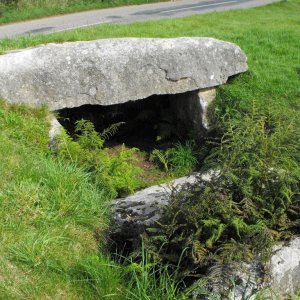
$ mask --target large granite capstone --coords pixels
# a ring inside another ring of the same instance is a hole
[[[247,70],[246,57],[242,50],[236,45],[211,38],[186,38],[164,39],[128,38],[120,39],[105,39],[87,42],[76,42],[60,44],[50,44],[6,54],[0,56],[0,96],[10,103],[24,103],[34,105],[47,104],[51,110],[76,107],[86,104],[110,105],[122,103],[132,100],[143,99],[155,94],[177,94],[217,86],[226,82],[229,77]]]

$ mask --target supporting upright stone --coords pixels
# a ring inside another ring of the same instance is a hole
[[[209,88],[201,90],[198,93],[199,103],[200,101],[201,113],[201,119],[203,127],[207,130],[209,130],[210,126],[209,121],[209,108],[211,104],[212,104],[216,97],[216,89],[214,88]]]
[[[62,132],[63,128],[62,126],[55,117],[53,117],[50,122],[49,139],[48,147],[51,149],[55,149],[55,148],[57,145],[57,136]]]
[[[208,109],[216,97],[216,89],[214,87],[186,93],[180,94],[174,96],[173,113],[177,116],[178,120],[182,125],[185,131],[192,134],[196,139],[201,138],[209,129],[209,122]]]

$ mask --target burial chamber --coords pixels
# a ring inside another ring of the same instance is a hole
[[[115,118],[117,114],[123,114],[128,123],[131,119],[139,119],[141,127],[156,118],[166,119],[172,114],[173,124],[184,131],[188,130],[196,132],[200,135],[208,128],[207,108],[215,96],[215,87],[226,82],[229,77],[247,70],[246,56],[237,45],[211,38],[187,38],[163,39],[132,38],[108,39],[85,42],[77,42],[58,44],[49,44],[5,54],[0,56],[0,96],[10,103],[23,103],[31,105],[47,105],[51,111],[58,111],[62,117],[61,122],[66,126],[72,127],[72,123],[67,124],[66,119],[72,120],[77,115],[88,116],[99,126],[107,126],[109,122],[123,121]],[[150,117],[143,123],[143,118],[148,112]]]

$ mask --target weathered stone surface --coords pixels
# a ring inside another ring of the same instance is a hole
[[[79,42],[59,44],[50,44],[7,54],[0,56],[0,96],[12,103],[24,103],[34,105],[47,104],[51,110],[56,110],[90,104],[108,105],[146,98],[154,94],[175,94],[217,86],[226,82],[228,77],[247,70],[246,57],[240,48],[234,44],[210,38],[145,39],[133,38],[125,38],[121,39],[106,39],[87,42]]]
[[[50,122],[49,138],[49,142],[48,145],[50,149],[54,149],[57,145],[57,140],[56,140],[58,135],[62,132],[63,128],[62,126],[55,117],[53,117]]]
[[[274,249],[274,253],[270,260],[269,269],[271,281],[271,289],[280,296],[289,296],[293,295],[300,290],[300,237],[298,237],[293,240],[287,245],[276,246]]]
[[[169,183],[150,187],[124,198],[116,199],[113,205],[113,215],[112,234],[119,238],[127,241],[139,239],[139,235],[144,232],[146,228],[153,226],[162,216],[164,206],[168,204],[172,190],[179,188],[186,184],[193,184],[197,182],[199,174],[192,175],[176,179]],[[211,174],[202,175],[203,180],[210,180]]]
[[[201,108],[201,122],[203,126],[206,130],[208,130],[210,126],[209,121],[209,114],[208,110],[210,105],[212,104],[216,97],[216,89],[210,88],[202,90],[201,89],[198,93],[199,100]]]
[[[265,295],[269,295],[269,290],[265,290],[268,286],[265,280],[266,278],[265,268],[259,259],[257,259],[250,263],[240,262],[242,263],[237,263],[232,274],[231,280],[235,281],[234,287],[230,290],[229,295],[227,299],[230,300],[236,300],[251,299],[250,297],[254,295],[259,291]],[[268,299],[272,299],[270,296]]]
[[[188,128],[195,136],[195,138],[201,138],[209,128],[209,122],[208,109],[209,105],[213,102],[216,97],[216,88],[206,88],[208,89],[198,90],[183,94],[174,95],[173,104],[173,113],[177,116],[178,120],[183,128]]]
[[[230,283],[226,282],[215,284],[213,281],[208,284],[213,287],[213,292],[218,293],[222,292],[225,293],[222,299],[227,300],[240,300],[247,299],[254,295],[259,291],[262,299],[289,299],[297,293],[300,289],[300,237],[296,237],[287,244],[283,244],[273,247],[273,252],[268,262],[264,263],[258,258],[251,263],[239,262],[230,265],[231,273]],[[194,299],[202,299],[195,291]],[[235,281],[235,285],[231,289],[233,279]]]
[[[261,289],[265,289],[264,293],[274,295],[267,298],[270,299],[284,299],[294,295],[300,290],[300,237],[296,237],[287,244],[283,244],[273,247],[272,252],[273,252],[268,263],[264,265],[262,262],[257,261],[252,264],[242,264],[245,268],[237,274],[239,279],[239,284],[237,284],[232,292],[230,299],[243,300],[246,294],[248,297]],[[248,277],[249,281],[245,281]]]

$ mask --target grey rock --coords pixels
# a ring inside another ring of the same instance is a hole
[[[124,38],[120,39],[105,39],[87,42],[78,42],[59,44],[49,44],[12,53],[8,53],[0,56],[0,96],[10,103],[24,103],[34,105],[47,104],[50,110],[59,110],[65,108],[77,107],[86,104],[112,105],[133,100],[143,99],[155,94],[177,94],[217,86],[226,82],[229,77],[247,70],[246,56],[238,46],[231,43],[209,38],[185,38],[167,39]]]
[[[231,290],[229,294],[228,299],[233,300],[237,300],[250,299],[250,297],[254,295],[259,291],[267,287],[267,285],[265,282],[265,276],[266,276],[264,267],[260,260],[257,259],[250,263],[241,262],[236,268],[233,273],[233,278],[236,283],[232,290]]]
[[[195,134],[195,138],[199,138],[203,137],[210,128],[209,119],[209,114],[208,112],[210,104],[213,102],[216,96],[216,88],[208,88],[206,89],[198,90],[191,92],[182,94],[178,94],[173,96],[173,113],[177,118],[180,123],[181,128],[184,128],[190,132],[192,132]]]
[[[294,296],[300,289],[300,237],[296,237],[287,244],[280,244],[273,247],[271,256],[268,262],[264,264],[258,261],[248,264],[243,263],[244,270],[238,273],[240,282],[231,293],[230,299],[235,300],[245,299],[259,290],[262,290],[263,295],[268,295],[267,299],[285,299]]]
[[[208,89],[199,90],[198,95],[201,108],[201,122],[203,126],[206,130],[209,130],[210,129],[209,118],[209,111],[208,111],[211,104],[212,104],[216,97],[216,89],[212,88],[208,88]]]
[[[266,287],[264,281],[265,275],[263,266],[260,259],[256,259],[251,262],[232,262],[226,266],[222,266],[223,270],[221,274],[218,265],[210,267],[208,274],[207,281],[200,280],[195,282],[193,286],[194,290],[192,299],[201,299],[210,300],[215,299],[214,294],[221,297],[217,299],[230,300],[237,300],[256,299],[251,297],[254,295],[260,290]],[[209,293],[204,297],[202,293],[204,285]],[[216,269],[216,274],[212,275]],[[271,300],[273,298],[266,298]]]
[[[52,117],[51,121],[50,122],[49,136],[49,140],[48,147],[51,149],[55,149],[57,145],[57,137],[61,132],[62,134],[63,128],[62,126],[55,117]]]
[[[208,284],[213,287],[213,292],[220,293],[221,291],[225,294],[222,299],[232,300],[255,299],[255,296],[259,294],[262,299],[268,299],[272,300],[283,299],[289,299],[297,294],[300,289],[300,237],[296,237],[287,244],[280,244],[273,247],[271,256],[268,262],[264,263],[258,258],[252,262],[248,263],[242,262],[235,263],[230,266],[231,272],[231,278],[235,283],[234,287],[230,288],[229,283],[221,282],[216,285],[213,281]],[[201,299],[195,292],[194,299]]]
[[[113,219],[111,232],[115,239],[130,241],[134,242],[138,240],[141,233],[145,232],[146,228],[153,226],[162,216],[164,207],[169,203],[172,191],[177,190],[187,184],[193,184],[197,182],[199,174],[195,174],[188,176],[179,178],[168,183],[147,188],[127,197],[116,199],[113,205],[113,210],[112,219]],[[203,180],[208,181],[212,178],[210,173],[201,176]]]
[[[288,245],[281,245],[274,247],[274,253],[271,258],[269,263],[270,283],[270,288],[277,294],[282,297],[295,295],[300,289],[300,236],[291,241]]]

